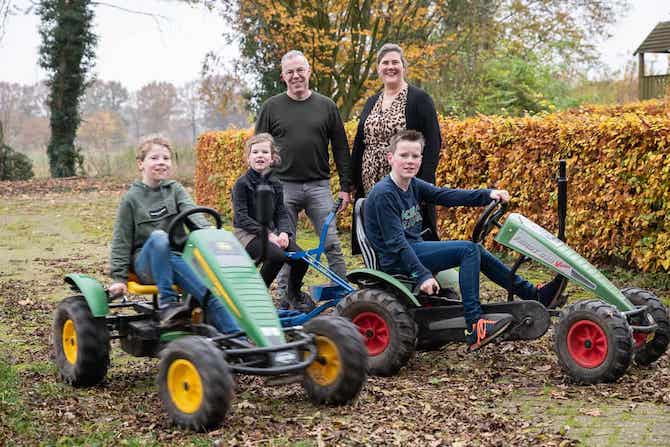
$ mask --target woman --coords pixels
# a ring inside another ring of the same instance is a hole
[[[407,83],[404,76],[408,66],[401,48],[395,44],[388,43],[382,46],[377,55],[377,71],[379,79],[383,81],[383,90],[368,99],[361,114],[353,147],[352,159],[353,180],[357,199],[365,197],[374,184],[390,172],[386,156],[387,149],[391,136],[402,130],[415,130],[422,133],[426,142],[421,167],[416,177],[434,184],[441,143],[440,129],[434,104],[430,96],[424,91]],[[424,240],[438,240],[434,205],[422,204],[423,229],[430,230],[423,235]],[[352,253],[357,255],[360,251],[355,235],[355,220],[352,224]]]

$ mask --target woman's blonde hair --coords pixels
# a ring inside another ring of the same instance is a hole
[[[245,142],[244,151],[244,155],[245,159],[249,159],[250,152],[253,145],[264,142],[269,142],[270,144],[272,161],[271,166],[276,166],[280,164],[281,160],[278,148],[275,142],[273,137],[268,133],[260,133],[251,137]]]
[[[154,145],[164,147],[169,151],[172,156],[173,153],[172,148],[169,142],[166,138],[159,136],[151,136],[144,139],[139,145],[136,150],[136,160],[143,161],[148,153]]]

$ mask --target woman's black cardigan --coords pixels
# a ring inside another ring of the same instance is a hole
[[[416,130],[422,133],[425,139],[422,164],[416,177],[431,183],[435,184],[435,175],[439,159],[441,144],[441,137],[439,124],[433,100],[425,91],[417,87],[408,85],[407,100],[405,112],[407,130]],[[379,92],[368,99],[364,107],[359,120],[351,157],[352,161],[352,173],[353,183],[356,190],[356,199],[364,197],[364,190],[362,182],[362,167],[363,153],[365,149],[364,134],[364,125],[367,118],[382,92]],[[433,205],[424,205],[422,209],[423,221],[423,229],[430,229],[430,233],[424,236],[424,240],[437,240],[435,209]],[[352,254],[361,253],[355,234],[355,219],[352,221]]]

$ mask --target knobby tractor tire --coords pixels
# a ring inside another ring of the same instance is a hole
[[[631,303],[637,306],[646,305],[648,311],[654,319],[658,327],[652,339],[647,341],[645,335],[647,334],[640,333],[641,337],[635,337],[635,341],[640,341],[640,346],[636,346],[634,360],[638,365],[649,365],[661,357],[666,352],[670,339],[670,323],[668,315],[668,310],[654,294],[648,291],[637,288],[626,288],[621,291]]]
[[[562,311],[554,333],[554,348],[557,354],[559,363],[563,370],[574,380],[581,383],[590,384],[601,382],[614,382],[625,373],[632,359],[633,350],[631,330],[625,317],[614,307],[599,300],[589,300],[575,303]]]
[[[368,352],[368,370],[372,375],[389,376],[396,374],[414,355],[416,347],[416,324],[405,308],[393,295],[386,291],[378,289],[361,289],[349,295],[339,302],[336,309],[338,314],[351,320],[358,328],[365,341]]]
[[[109,356],[110,345],[108,328],[104,317],[98,318],[93,316],[87,303],[82,295],[67,297],[58,304],[54,315],[53,336],[55,355],[55,361],[61,378],[68,384],[79,387],[96,385],[104,379],[110,363]]]
[[[366,380],[367,352],[364,342],[355,325],[342,317],[333,316],[313,318],[304,327],[305,331],[315,335],[315,341],[317,349],[317,356],[314,362],[305,369],[303,385],[307,394],[312,402],[319,404],[344,404],[350,402],[358,395]]]
[[[170,343],[162,352],[157,380],[159,388],[159,394],[165,408],[172,421],[179,426],[197,431],[205,431],[219,426],[229,410],[233,396],[234,383],[223,353],[213,342],[206,338],[195,336],[185,336]]]

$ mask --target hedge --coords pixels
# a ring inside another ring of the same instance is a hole
[[[670,271],[670,183],[670,108],[662,101],[647,101],[623,106],[608,107],[596,106],[532,117],[512,118],[480,116],[462,120],[440,118],[443,141],[442,153],[436,176],[438,185],[465,188],[492,187],[508,189],[513,197],[511,210],[522,213],[546,228],[556,231],[556,170],[560,159],[568,160],[568,218],[566,230],[569,244],[588,259],[599,262],[623,264],[646,271]],[[203,134],[198,140],[196,170],[196,197],[200,203],[215,207],[227,216],[232,216],[230,191],[238,176],[247,169],[242,154],[243,143],[252,130],[228,130]],[[442,238],[468,238],[479,210],[450,209],[439,211],[438,225]],[[349,214],[339,217],[339,229],[349,229],[350,218]],[[345,125],[351,142],[356,124],[353,120]],[[337,184],[335,177],[331,182],[334,192]]]

